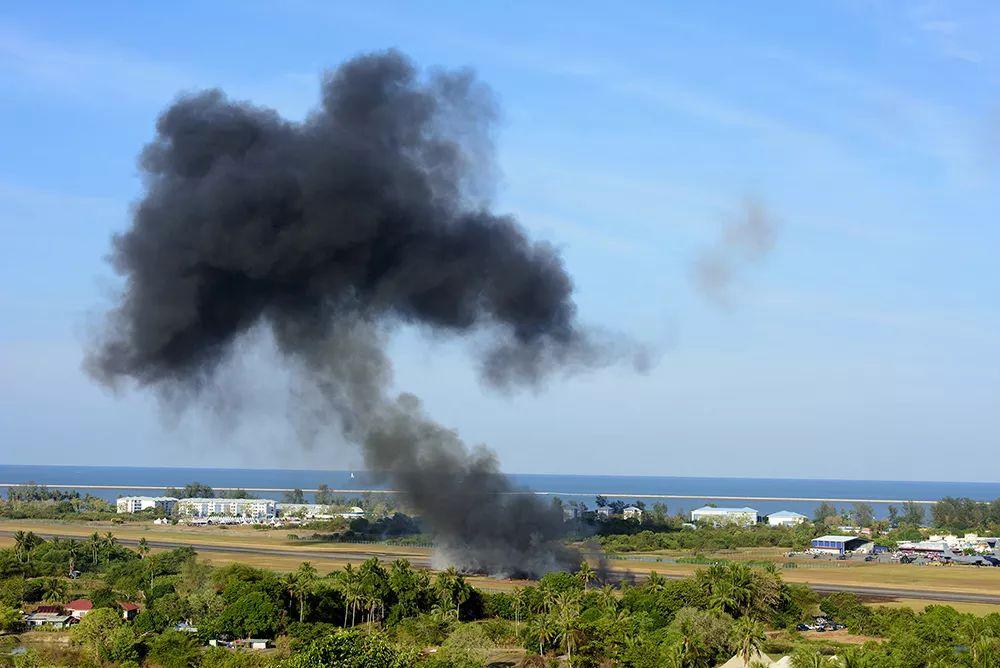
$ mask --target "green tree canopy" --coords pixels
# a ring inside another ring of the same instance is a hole
[[[353,630],[340,630],[329,636],[313,642],[284,662],[283,668],[408,668],[417,662],[414,653],[404,651],[392,645],[384,635],[352,629]]]

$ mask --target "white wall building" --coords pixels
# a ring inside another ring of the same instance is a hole
[[[362,508],[356,506],[352,507],[347,511],[338,512],[332,506],[321,504],[299,503],[277,503],[276,508],[277,514],[282,517],[294,517],[328,519],[338,517],[349,519],[359,518],[364,516],[364,512]]]
[[[628,506],[623,509],[623,518],[627,520],[632,519],[641,520],[643,512],[641,508],[634,506]]]
[[[808,521],[808,517],[804,515],[790,511],[783,510],[767,515],[767,521],[768,525],[775,526],[793,526],[801,524]]]
[[[184,498],[177,501],[177,510],[180,515],[197,518],[222,517],[239,518],[251,520],[266,520],[276,516],[276,503],[270,499],[250,499],[242,498],[238,499],[216,498]]]
[[[728,508],[705,506],[691,511],[691,521],[708,523],[716,526],[728,524],[736,524],[744,526],[750,526],[756,524],[758,520],[758,510],[749,507],[735,508]]]
[[[160,510],[167,514],[171,514],[174,512],[178,499],[171,497],[129,496],[117,498],[117,513],[134,513],[153,508]]]

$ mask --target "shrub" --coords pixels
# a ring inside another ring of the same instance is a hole
[[[416,663],[416,653],[401,650],[390,643],[384,635],[377,633],[368,633],[355,629],[338,631],[331,635],[313,642],[303,650],[297,652],[282,664],[283,668],[408,668]]]
[[[198,661],[200,654],[199,642],[188,633],[169,630],[151,640],[149,650],[149,657],[163,668],[187,668],[198,665]]]

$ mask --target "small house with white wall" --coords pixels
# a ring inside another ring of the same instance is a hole
[[[790,511],[783,510],[767,515],[767,524],[771,526],[793,526],[801,524],[808,521],[808,517],[804,515]]]

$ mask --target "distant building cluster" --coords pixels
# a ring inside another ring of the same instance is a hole
[[[246,520],[263,521],[276,517],[277,513],[277,504],[272,499],[260,499],[238,498],[234,499],[218,498],[186,498],[178,500],[177,506],[177,514],[182,517],[197,518],[222,517]]]
[[[43,628],[54,629],[65,629],[78,622],[95,608],[92,601],[88,599],[76,599],[64,605],[60,604],[45,604],[39,605],[31,612],[24,615],[23,620],[29,629]],[[126,601],[118,601],[117,605],[124,621],[133,621],[139,611],[139,605]]]
[[[144,511],[150,509],[155,509],[166,514],[174,514],[179,499],[171,497],[131,496],[117,498],[117,513],[134,513]]]
[[[161,511],[166,515],[174,515],[191,524],[263,523],[277,521],[281,519],[292,521],[307,519],[331,519],[335,518],[354,519],[364,517],[364,510],[356,505],[345,511],[339,511],[328,505],[308,503],[277,503],[270,499],[244,498],[184,498],[140,496],[128,496],[117,499],[117,513],[135,513],[151,509]]]

